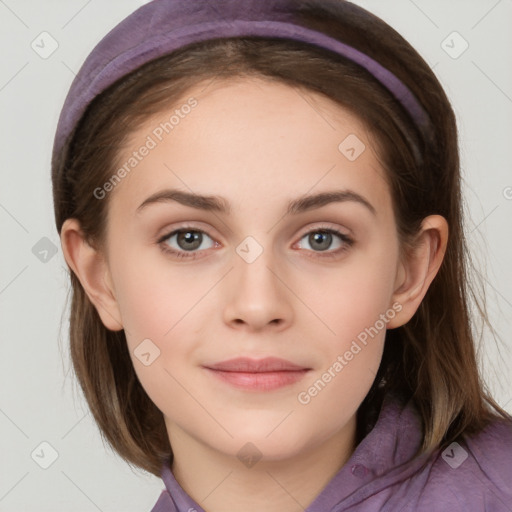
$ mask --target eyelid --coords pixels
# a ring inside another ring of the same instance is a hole
[[[211,239],[215,238],[209,233],[209,229],[195,225],[192,221],[190,223],[186,221],[182,223],[176,223],[175,228],[174,226],[165,228],[164,230],[159,230],[160,234],[155,237],[155,241],[158,243],[167,239],[178,231],[183,231],[188,229],[199,232],[208,235]]]
[[[299,237],[300,238],[312,232],[320,231],[325,230],[331,230],[339,232],[344,236],[352,238],[353,236],[351,231],[347,228],[342,228],[337,225],[331,223],[325,222],[321,222],[318,224],[313,223],[313,225],[306,228],[304,230]]]

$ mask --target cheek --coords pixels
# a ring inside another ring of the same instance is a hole
[[[179,324],[187,321],[187,317],[199,303],[202,298],[215,283],[215,276],[207,275],[201,278],[191,270],[169,265],[163,256],[157,254],[153,251],[140,251],[139,255],[125,253],[115,269],[114,279],[116,283],[117,298],[125,330],[132,334],[133,342],[138,337],[162,339],[166,336],[171,336],[174,330]]]
[[[328,328],[315,321],[315,325],[320,331],[309,327],[310,338],[316,340],[316,348],[322,355],[320,367],[301,388],[297,398],[298,403],[308,421],[316,421],[325,426],[325,435],[331,434],[353,415],[368,392],[374,380],[381,362],[387,324],[395,315],[395,310],[389,307],[394,277],[392,270],[394,263],[392,259],[362,259],[345,268],[325,282],[323,293],[316,287],[308,296],[309,302]]]
[[[380,316],[389,310],[393,291],[393,286],[395,278],[396,256],[394,250],[382,246],[381,250],[376,250],[354,253],[339,268],[315,277],[319,278],[312,281],[309,277],[305,278],[300,292],[310,308],[321,319],[325,325],[324,333],[332,338],[337,348],[342,348],[350,340],[356,337],[367,328],[371,327],[379,320]],[[382,330],[381,321],[377,325]]]
[[[165,274],[155,265],[142,261],[141,257],[131,260],[126,257],[117,269],[119,302],[128,348],[135,372],[143,388],[157,407],[167,415],[172,415],[176,408],[185,416],[193,414],[197,405],[183,389],[183,385],[195,396],[200,396],[200,390],[196,391],[193,385],[187,381],[186,366],[190,364],[190,355],[196,347],[197,314],[201,315],[201,297],[205,295],[212,284],[198,282],[193,280],[190,286],[184,286],[185,282],[178,272],[174,275]]]
[[[128,347],[135,371],[143,387],[158,407],[164,410],[169,406],[169,396],[175,397],[178,401],[182,401],[183,390],[178,383],[184,381],[182,374],[186,369],[186,365],[192,364],[195,351],[204,339],[198,333],[205,323],[209,323],[209,313],[219,305],[209,293],[219,278],[210,271],[201,277],[191,266],[186,270],[175,265],[173,269],[162,257],[155,258],[154,254],[145,254],[142,250],[137,254],[124,253],[115,267],[114,279],[116,283],[117,298],[124,327]]]

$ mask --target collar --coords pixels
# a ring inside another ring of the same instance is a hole
[[[423,465],[428,455],[414,458],[420,446],[423,432],[421,420],[411,400],[404,402],[395,395],[390,394],[385,397],[375,426],[358,445],[349,459],[308,507],[304,512],[321,512],[330,511],[341,504],[348,506],[356,504],[372,494],[400,479],[406,478]],[[152,512],[206,512],[183,489],[174,477],[170,468],[170,459],[166,459],[162,467],[161,476],[165,486]]]

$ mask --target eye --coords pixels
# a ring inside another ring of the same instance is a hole
[[[306,233],[301,239],[301,241],[305,239],[313,252],[320,253],[327,251],[331,247],[336,238],[342,242],[338,242],[338,246],[337,250],[332,250],[323,254],[318,254],[319,257],[334,257],[347,250],[355,242],[349,236],[335,229],[329,228],[317,228]]]
[[[196,251],[199,249],[207,249],[219,244],[215,242],[211,245],[207,247],[202,247],[205,237],[214,242],[204,231],[194,228],[181,227],[181,229],[175,230],[161,238],[158,242],[164,252],[167,252],[179,258],[196,258]]]
[[[162,251],[170,254],[174,257],[196,259],[202,251],[210,248],[220,246],[207,233],[199,229],[191,227],[183,226],[161,237],[158,241]],[[303,249],[301,241],[305,239],[310,247],[310,251],[314,253],[316,257],[326,258],[338,256],[352,246],[354,242],[349,236],[335,229],[327,227],[320,227],[310,231],[303,235],[299,243]],[[330,250],[336,238],[338,239],[338,247],[334,250]],[[205,247],[203,244],[207,238],[213,243]]]

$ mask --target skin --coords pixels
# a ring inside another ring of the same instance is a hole
[[[84,242],[78,221],[68,218],[60,234],[64,256],[97,309],[105,326],[113,331],[124,327],[134,367],[146,392],[163,413],[175,458],[172,469],[177,481],[207,512],[230,510],[291,512],[306,509],[355,450],[356,411],[372,384],[381,360],[386,328],[380,330],[307,404],[298,402],[298,394],[308,390],[349,348],[358,335],[398,304],[400,309],[385,327],[394,328],[406,323],[418,308],[443,259],[448,235],[447,223],[440,215],[425,218],[415,252],[401,259],[390,192],[368,134],[358,118],[325,97],[258,79],[243,78],[194,87],[185,97],[194,96],[199,103],[111,193],[106,247],[98,251]],[[239,390],[214,377],[201,366],[240,356],[255,358],[277,356],[312,369],[298,383],[268,392]],[[150,204],[138,214],[135,209],[150,195],[167,188],[223,197],[232,205],[230,214],[202,211],[170,201]],[[287,202],[304,195],[346,188],[364,197],[375,209],[375,213],[356,201],[335,202],[297,215],[284,215]],[[162,251],[162,244],[186,253],[176,236],[159,245],[157,239],[185,225],[206,232],[194,259],[179,259]],[[174,108],[140,126],[118,161],[124,162],[161,121],[168,118]],[[335,235],[325,251],[306,234],[328,226],[354,239],[350,247]],[[355,161],[349,161],[337,146],[350,134],[355,134],[367,147]],[[235,251],[246,237],[254,237],[263,252],[250,264]],[[147,367],[133,353],[144,339],[150,339],[161,354]],[[238,451],[250,441],[262,458],[250,468],[237,457]]]

